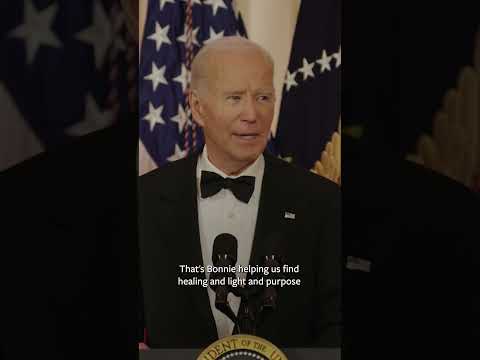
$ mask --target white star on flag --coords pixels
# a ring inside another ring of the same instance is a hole
[[[341,64],[341,48],[340,46],[338,52],[332,54],[332,57],[335,58],[336,62],[336,63],[335,67],[338,68]]]
[[[102,3],[98,1],[94,3],[93,21],[91,26],[77,34],[78,39],[84,42],[90,43],[94,49],[94,55],[96,67],[99,68],[103,65],[107,51],[113,40],[113,36],[112,25],[103,7]]]
[[[197,35],[199,30],[199,27],[198,27],[192,30],[192,41],[194,45],[199,46],[201,46],[200,45],[197,39]],[[184,30],[184,34],[178,37],[177,36],[177,41],[181,42],[186,43],[187,31],[187,25],[185,25]]]
[[[178,160],[182,158],[186,155],[187,152],[181,150],[178,144],[177,145],[176,143],[174,152],[170,157],[169,156],[167,160],[170,162]]]
[[[174,4],[175,2],[175,0],[160,0],[160,10],[163,10],[163,6],[164,7],[166,3],[170,3]]]
[[[32,64],[35,58],[37,52],[41,45],[60,48],[62,45],[60,41],[50,28],[58,9],[58,5],[54,4],[43,10],[37,12],[32,2],[33,1],[26,1],[24,8],[24,23],[11,31],[10,36],[24,39],[26,50],[27,63]]]
[[[278,158],[289,163],[292,163],[293,159],[293,157],[289,156],[283,157],[280,155],[278,155]]]
[[[212,6],[213,15],[215,16],[217,12],[218,8],[223,8],[228,9],[223,0],[205,0],[203,4]]]
[[[161,116],[162,111],[164,106],[162,105],[161,105],[157,108],[156,109],[150,101],[149,106],[149,112],[143,119],[149,122],[150,126],[150,131],[154,131],[153,130],[156,124],[165,124],[165,122]]]
[[[148,36],[148,39],[152,40],[156,42],[156,50],[159,51],[163,43],[167,44],[171,44],[171,42],[169,38],[168,37],[168,33],[170,26],[171,25],[168,25],[162,28],[158,22],[156,22],[155,27],[155,32]]]
[[[309,63],[304,57],[303,60],[303,67],[298,70],[299,72],[303,73],[303,80],[305,80],[309,77],[310,77],[314,78],[315,76],[313,72],[313,68],[315,64],[315,62]]]
[[[204,44],[207,44],[212,41],[224,37],[224,31],[222,31],[218,33],[216,33],[214,29],[210,26],[210,36],[206,41],[205,39]]]
[[[328,56],[325,50],[323,50],[322,55],[322,57],[318,60],[316,62],[321,65],[321,72],[322,74],[325,70],[325,69],[329,71],[331,70],[330,64],[331,56]]]
[[[185,65],[183,64],[182,63],[181,72],[177,77],[176,76],[173,80],[180,83],[182,86],[182,91],[184,94],[187,88],[188,80],[188,71]]]
[[[155,63],[153,61],[152,64],[152,72],[148,75],[144,77],[145,80],[149,80],[152,81],[153,91],[156,91],[157,88],[160,83],[163,84],[168,85],[168,83],[165,78],[164,75],[166,70],[166,66],[164,66],[159,69],[157,68]]]
[[[288,92],[292,86],[297,86],[298,84],[295,79],[296,73],[296,71],[292,73],[290,73],[287,69],[286,80],[285,78],[286,91]]]
[[[110,111],[101,111],[94,98],[90,93],[86,97],[85,111],[84,120],[71,126],[64,131],[69,135],[74,136],[82,136],[90,133],[107,127],[113,123],[113,113]]]
[[[185,126],[186,122],[187,124],[188,119],[187,115],[182,105],[180,104],[178,104],[178,111],[177,115],[171,118],[171,122],[172,121],[178,124],[178,131],[181,132]]]

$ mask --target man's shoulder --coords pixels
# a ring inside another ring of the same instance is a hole
[[[155,184],[155,188],[160,183],[178,182],[183,176],[187,176],[195,171],[196,155],[190,155],[190,156],[166,164],[161,166],[156,169],[144,174],[139,177],[139,187]]]
[[[302,194],[308,193],[311,196],[319,196],[323,198],[327,197],[338,198],[340,195],[340,187],[335,183],[328,179],[296,165],[292,164],[266,153],[265,159],[275,176],[281,184],[292,191]]]
[[[173,199],[179,197],[192,185],[195,178],[196,164],[196,157],[190,155],[188,157],[168,163],[139,177],[138,184],[138,192],[139,200],[142,205],[155,203],[163,199]]]

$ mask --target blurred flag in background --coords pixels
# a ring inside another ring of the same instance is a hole
[[[333,143],[329,147],[329,157],[337,156],[339,161],[339,135],[333,137],[334,133],[339,130],[340,114],[340,84],[341,64],[340,23],[341,13],[340,0],[322,0],[320,1],[302,1],[299,12],[292,48],[290,61],[286,75],[278,126],[274,143],[276,151],[282,158],[297,164],[307,169],[311,169],[317,160],[320,160],[328,142]]]
[[[107,127],[115,123],[123,115],[137,108],[134,90],[136,83],[136,44],[128,38],[125,17],[118,0],[91,1],[40,1],[26,0],[22,1],[4,1],[0,6],[0,24],[2,55],[0,59],[0,100],[2,104],[2,120],[0,124],[0,172],[37,154],[70,142],[81,136]]]
[[[150,0],[148,4],[147,14],[142,43],[139,79],[139,171],[140,175],[152,170],[170,161],[177,160],[202,147],[204,142],[202,131],[192,120],[186,99],[189,83],[190,66],[194,56],[204,44],[221,37],[235,35],[247,36],[239,13],[231,0]]]

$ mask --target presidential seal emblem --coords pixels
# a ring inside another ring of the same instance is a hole
[[[262,338],[252,335],[241,334],[237,335],[234,335],[220,339],[210,345],[200,353],[196,360],[287,360],[287,358],[283,352],[270,342]]]

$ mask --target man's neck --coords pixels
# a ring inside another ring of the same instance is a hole
[[[237,176],[245,170],[250,166],[255,163],[258,158],[251,161],[239,162],[232,162],[226,161],[220,157],[213,154],[208,151],[208,146],[207,148],[206,144],[203,150],[203,155],[206,155],[207,160],[216,168],[226,175],[229,176]]]
[[[209,154],[208,155],[208,159],[213,165],[224,173],[229,176],[235,176],[241,173],[242,172],[255,162],[255,160],[248,162],[240,163],[236,163],[226,164],[218,161]]]

